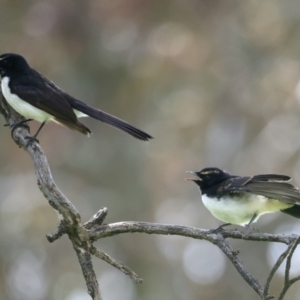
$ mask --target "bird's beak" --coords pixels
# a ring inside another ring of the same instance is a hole
[[[193,178],[185,178],[186,181],[195,181],[197,179]]]
[[[185,180],[190,181],[202,181],[202,179],[200,178],[194,179],[196,178],[185,178]],[[192,174],[197,176],[196,172],[192,171],[186,171],[186,173]]]
[[[192,171],[186,171],[186,173],[192,174],[196,174],[196,172]]]

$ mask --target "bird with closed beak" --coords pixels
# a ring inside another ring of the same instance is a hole
[[[152,138],[152,136],[122,120],[118,118],[82,102],[62,90],[47,78],[29,66],[25,58],[20,55],[11,53],[7,53],[0,56],[0,63],[1,85],[2,92],[9,105],[21,115],[27,119],[20,122],[13,127],[13,131],[18,126],[29,121],[35,120],[41,123],[41,125],[36,133],[33,137],[28,137],[29,143],[34,141],[46,122],[53,121],[88,136],[92,133],[85,125],[78,121],[78,118],[85,117],[91,117],[121,130],[140,140],[147,141]]]

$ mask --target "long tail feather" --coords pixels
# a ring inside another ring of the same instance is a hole
[[[124,131],[136,138],[144,141],[148,141],[148,140],[153,138],[153,137],[141,130],[140,130],[126,122],[120,119],[102,111],[98,109],[92,107],[78,100],[69,98],[68,101],[72,108],[77,110],[91,117]]]
[[[297,218],[300,218],[300,206],[296,205],[293,206],[293,207],[283,210],[282,211],[282,212],[290,215]]]

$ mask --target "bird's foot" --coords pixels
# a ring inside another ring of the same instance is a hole
[[[11,135],[12,137],[13,135],[15,130],[19,127],[24,127],[28,130],[31,128],[27,125],[29,124],[25,124],[28,122],[33,120],[31,119],[26,119],[24,120],[23,120],[17,123],[12,126]],[[3,125],[6,127],[7,127],[10,125],[8,124]]]
[[[209,233],[212,234],[217,234],[223,231],[225,229],[223,228],[232,224],[230,223],[227,223],[223,224],[214,229],[209,230]]]
[[[35,137],[37,136],[33,136],[31,137],[32,136],[28,136],[24,138],[28,140],[26,144],[26,148],[34,142],[40,143],[39,142],[39,140]]]
[[[259,233],[259,230],[256,228],[251,226],[251,224],[247,224],[245,227],[246,230],[245,231],[246,234],[251,234],[249,233],[253,232]]]
[[[245,231],[246,234],[249,234],[252,230],[250,225],[248,223],[245,227],[246,230]]]

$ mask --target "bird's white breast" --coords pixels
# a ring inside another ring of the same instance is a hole
[[[53,120],[54,118],[53,116],[42,110],[33,106],[27,102],[21,99],[16,95],[11,93],[11,91],[9,87],[9,78],[7,77],[3,77],[1,81],[1,84],[2,92],[6,100],[11,107],[21,115],[25,117],[27,119],[32,119],[42,123],[42,122],[47,121]],[[87,117],[89,116],[76,109],[73,109],[74,112],[77,118]]]
[[[40,122],[48,121],[54,117],[44,111],[37,108],[33,106],[25,101],[21,99],[15,94],[11,93],[11,91],[9,85],[9,77],[5,77],[1,79],[1,84],[2,92],[9,105],[13,107],[17,112],[23,116],[28,119],[33,119]]]
[[[237,197],[232,198],[227,196],[228,197],[216,198],[212,198],[202,194],[202,200],[207,209],[218,219],[224,222],[243,226],[248,224],[254,215],[257,214],[257,218],[253,221],[256,222],[261,215],[268,213],[274,212],[291,207],[294,205],[280,201],[266,198],[265,196],[246,194],[242,197]]]

